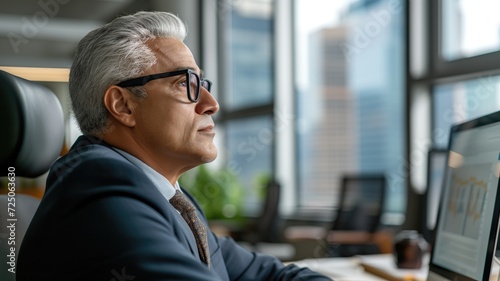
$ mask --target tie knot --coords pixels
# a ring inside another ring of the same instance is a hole
[[[175,194],[169,201],[173,206],[175,208],[181,213],[189,213],[197,211],[193,205],[180,190],[176,190]]]

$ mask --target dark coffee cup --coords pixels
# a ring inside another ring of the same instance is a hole
[[[398,268],[407,269],[419,269],[422,267],[422,263],[423,257],[427,249],[427,243],[423,237],[416,231],[412,230],[405,230],[396,235],[394,242],[394,249],[395,261]]]

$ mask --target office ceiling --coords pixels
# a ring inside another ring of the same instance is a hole
[[[147,10],[151,8],[151,3],[147,0],[17,0],[13,1],[7,0],[0,0],[0,66],[64,67],[69,67],[78,41],[91,30],[111,20],[117,16],[140,10]]]

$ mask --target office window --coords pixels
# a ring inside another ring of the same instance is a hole
[[[433,134],[434,142],[436,147],[447,147],[450,127],[455,124],[500,110],[500,76],[485,76],[480,78],[452,83],[435,85],[433,92]]]
[[[222,6],[226,6],[220,14],[223,18],[223,59],[226,67],[222,68],[224,81],[226,83],[227,91],[224,96],[224,105],[227,110],[235,110],[264,105],[271,103],[273,98],[273,67],[272,54],[273,50],[272,15],[272,0],[249,0],[229,1],[220,1]]]
[[[218,5],[220,36],[220,82],[222,86],[219,101],[221,108],[219,124],[224,127],[225,135],[222,154],[224,158],[224,163],[237,177],[244,189],[243,210],[243,216],[255,216],[260,214],[262,203],[262,188],[273,174],[273,166],[275,135],[273,121],[274,82],[273,39],[274,34],[273,23],[274,14],[272,0],[219,0]]]
[[[430,91],[433,116],[431,136],[435,147],[446,147],[451,126],[495,111],[500,109],[498,94],[499,68],[497,62],[500,57],[500,20],[495,12],[500,6],[499,1],[489,0],[480,0],[476,1],[468,0],[437,0],[439,1],[426,1],[432,11],[429,18],[430,28],[433,32],[428,39],[431,43],[430,52],[426,55],[430,56],[432,62],[428,70],[425,81],[417,81],[410,79],[410,84],[414,83],[423,85],[427,84]],[[420,22],[425,22],[424,18],[422,14]]]
[[[500,9],[500,2],[495,0],[443,0],[441,12],[443,29],[441,33],[442,49],[443,58],[447,60],[454,60],[469,57],[500,50],[500,18],[497,13]]]
[[[249,118],[232,120],[227,122],[226,126],[228,165],[245,188],[245,196],[243,209],[243,213],[248,216],[255,216],[260,214],[260,208],[262,201],[262,189],[265,185],[272,175],[273,167],[272,167],[274,151],[274,130],[273,119],[267,115],[254,118]]]
[[[383,172],[388,176],[389,188],[386,211],[404,214],[406,205],[406,175],[401,172],[405,157],[405,151],[404,32],[404,1],[387,0],[368,1],[294,0],[295,70],[296,107],[297,113],[297,170],[300,206],[304,208],[333,208],[339,191],[341,175],[345,173],[368,173]]]
[[[417,217],[422,211],[423,206],[419,203],[421,192],[428,188],[425,184],[426,159],[424,153],[433,148],[447,148],[449,140],[450,126],[499,110],[500,104],[498,96],[499,88],[500,69],[497,62],[500,58],[500,21],[495,13],[498,7],[498,1],[490,0],[416,0],[409,2],[410,23],[407,49],[411,57],[407,80],[411,104],[409,110],[410,124],[409,137],[410,151],[408,159],[412,182],[410,186],[409,201],[412,207],[407,210],[409,217]],[[415,224],[415,228],[421,227]]]

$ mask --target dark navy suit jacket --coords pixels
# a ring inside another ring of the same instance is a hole
[[[276,258],[247,251],[236,244],[232,239],[219,237],[210,232],[208,238],[211,260],[210,269],[200,260],[193,234],[176,210],[171,206],[143,172],[105,143],[95,138],[81,136],[67,154],[54,163],[49,174],[45,193],[21,245],[16,276],[19,281],[45,280],[49,281],[66,280],[112,281],[133,280],[287,280],[331,280],[309,270],[291,265],[286,267]],[[201,217],[207,222],[198,205],[196,205]]]

